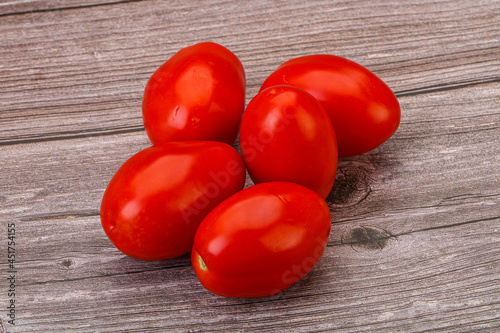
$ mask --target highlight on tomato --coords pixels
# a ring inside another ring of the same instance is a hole
[[[305,90],[317,98],[324,107],[329,115],[336,133],[339,157],[353,156],[367,152],[379,146],[391,137],[396,131],[400,122],[400,106],[396,97],[392,91],[381,79],[364,67],[354,62],[344,58],[332,55],[321,54],[304,56],[292,59],[282,64],[266,79],[261,87],[261,91],[272,86],[285,84],[295,86]]]
[[[321,257],[326,247],[331,227],[330,211],[324,199],[315,192],[301,185],[287,182],[269,182],[251,186],[229,197],[208,214],[197,230],[191,255],[191,261],[197,276],[204,287],[215,294],[227,297],[249,298],[264,297],[278,293],[288,288],[301,279],[313,269]]]
[[[336,136],[328,115],[317,99],[302,89],[290,86],[274,86],[260,92],[251,100],[244,113],[240,130],[240,149],[250,176],[255,183],[274,181],[286,181],[301,184],[317,192],[324,198],[330,193],[335,179],[338,158]]]
[[[151,143],[156,144],[171,141],[195,140],[220,141],[232,145],[238,134],[239,126],[245,103],[245,75],[243,66],[235,54],[221,45],[211,42],[203,42],[181,49],[155,71],[149,80],[145,88],[142,107],[144,126]]]
[[[196,229],[206,215],[221,202],[244,187],[245,177],[245,168],[241,157],[233,147],[221,142],[186,142],[165,143],[147,148],[134,155],[119,168],[107,187],[102,200],[100,214],[103,228],[112,243],[123,253],[134,258],[144,260],[161,260],[174,258],[187,253],[191,250]]]

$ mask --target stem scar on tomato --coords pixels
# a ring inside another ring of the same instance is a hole
[[[207,271],[207,267],[201,256],[201,255],[198,254],[198,261],[200,269],[204,271]]]

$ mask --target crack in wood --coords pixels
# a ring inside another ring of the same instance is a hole
[[[400,233],[392,234],[385,230],[380,228],[369,227],[363,226],[354,228],[365,228],[378,229],[383,231],[374,231],[370,230],[370,234],[363,235],[362,232],[358,231],[356,237],[351,238],[347,238],[348,240],[344,242],[342,238],[340,243],[331,243],[327,244],[327,247],[339,246],[348,245],[367,245],[367,243],[375,241],[384,241],[390,239],[396,239],[401,236],[409,235],[420,232],[424,232],[434,230],[451,228],[470,224],[484,222],[489,221],[500,220],[500,216],[494,216],[494,217],[465,221],[456,223],[425,228],[415,229]],[[384,235],[384,232],[388,234]],[[372,246],[369,243],[368,246]]]
[[[158,271],[162,271],[167,269],[171,269],[184,268],[192,267],[189,259],[189,264],[183,265],[178,265],[148,269],[131,271],[115,273],[97,275],[93,276],[87,276],[76,278],[59,279],[55,279],[43,281],[38,281],[30,283],[20,284],[18,286],[25,286],[42,285],[52,283],[64,282],[79,281],[90,279],[100,278],[105,277],[109,277],[124,276],[136,274],[146,273]]]
[[[75,10],[88,8],[99,7],[126,3],[137,2],[141,2],[145,0],[121,0],[119,1],[93,4],[85,5],[73,6],[54,8],[37,9],[28,11],[23,11],[7,13],[0,14],[0,17],[14,16],[30,14],[39,13],[52,12],[70,10]]]
[[[500,82],[500,77],[493,77],[480,80],[473,80],[453,83],[441,85],[432,85],[430,86],[411,89],[399,91],[396,91],[395,94],[398,98],[401,97],[412,96],[437,92],[454,90],[458,89],[467,88],[474,86],[480,85]]]
[[[92,211],[67,212],[47,214],[33,215],[23,217],[19,220],[28,222],[31,221],[52,220],[65,219],[85,217],[99,216],[100,214],[99,210],[90,210]]]
[[[247,305],[257,303],[279,302],[286,301],[293,299],[331,295],[337,293],[336,291],[324,292],[294,296],[287,296],[283,293],[274,295],[268,298],[258,299],[234,299],[235,303],[228,303],[215,305],[215,307],[223,307],[239,305]],[[438,273],[410,279],[409,282],[418,282],[425,279],[434,278],[444,274],[447,274],[463,270],[465,268],[458,268]],[[384,295],[393,295],[394,293],[389,287],[400,284],[397,280],[393,282],[377,284],[378,287],[389,291],[387,292],[378,293],[379,296]],[[364,287],[357,287],[353,286],[350,288],[350,292],[356,292],[373,289],[372,285]],[[428,287],[419,286],[415,283],[416,287],[406,289],[406,291],[418,291],[427,289]],[[490,261],[485,264],[494,264],[499,262],[498,258]],[[500,281],[500,279],[495,279],[497,280],[491,281],[491,285],[496,285],[495,281]],[[448,282],[443,282],[442,285],[448,285]],[[400,299],[395,299],[394,302],[400,302]],[[457,280],[454,282],[459,282],[462,280]],[[478,274],[478,276],[482,276],[482,274]],[[478,265],[483,265],[482,263]],[[469,278],[467,277],[463,279]]]
[[[70,135],[52,136],[46,137],[42,136],[35,138],[36,137],[31,138],[7,141],[1,141],[0,146],[7,146],[21,144],[37,143],[44,142],[64,140],[77,139],[114,135],[132,133],[137,132],[141,132],[146,131],[142,125],[140,126],[121,127],[126,129],[120,129],[114,130],[110,129],[103,131],[95,131],[95,129],[91,129],[84,131],[78,131],[58,132],[61,133],[67,133]],[[53,133],[57,135],[59,133]],[[89,133],[84,133],[87,131]],[[76,134],[69,134],[74,133]]]

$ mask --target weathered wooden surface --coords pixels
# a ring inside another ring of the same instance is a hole
[[[54,1],[0,1],[0,270],[0,332],[182,332],[291,331],[380,332],[499,332],[500,328],[500,7],[499,1],[238,1]],[[372,152],[340,161],[335,187],[328,200],[332,210],[332,232],[327,250],[317,267],[304,279],[280,295],[258,300],[226,299],[212,295],[199,284],[187,256],[168,261],[142,262],[126,257],[112,246],[99,224],[99,206],[104,189],[118,166],[134,153],[150,145],[142,126],[141,101],[144,84],[155,69],[181,47],[208,40],[219,42],[238,54],[247,72],[247,102],[256,94],[261,83],[283,60],[302,55],[325,52],[346,57],[371,69],[396,92],[402,107],[402,124],[392,139]],[[15,222],[16,238],[15,326],[8,323],[9,288],[8,227]]]

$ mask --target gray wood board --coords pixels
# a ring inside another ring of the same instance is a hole
[[[269,331],[402,332],[497,332],[500,328],[500,4],[495,1],[246,1],[34,1],[0,1],[0,200],[1,243],[0,332],[212,332]],[[208,40],[218,42],[232,50],[243,62],[247,78],[247,102],[255,95],[264,79],[282,62],[301,55],[321,53],[335,54],[358,62],[377,74],[396,92],[402,108],[401,126],[390,140],[367,154],[340,160],[334,188],[327,200],[332,212],[332,231],[326,252],[313,272],[284,292],[265,299],[227,299],[210,294],[198,282],[187,255],[169,261],[145,262],[132,259],[116,250],[101,229],[98,210],[104,189],[118,167],[131,155],[150,145],[141,121],[142,90],[153,71],[181,47]],[[9,264],[7,260],[8,226],[11,222],[16,224],[16,326],[7,323]]]

